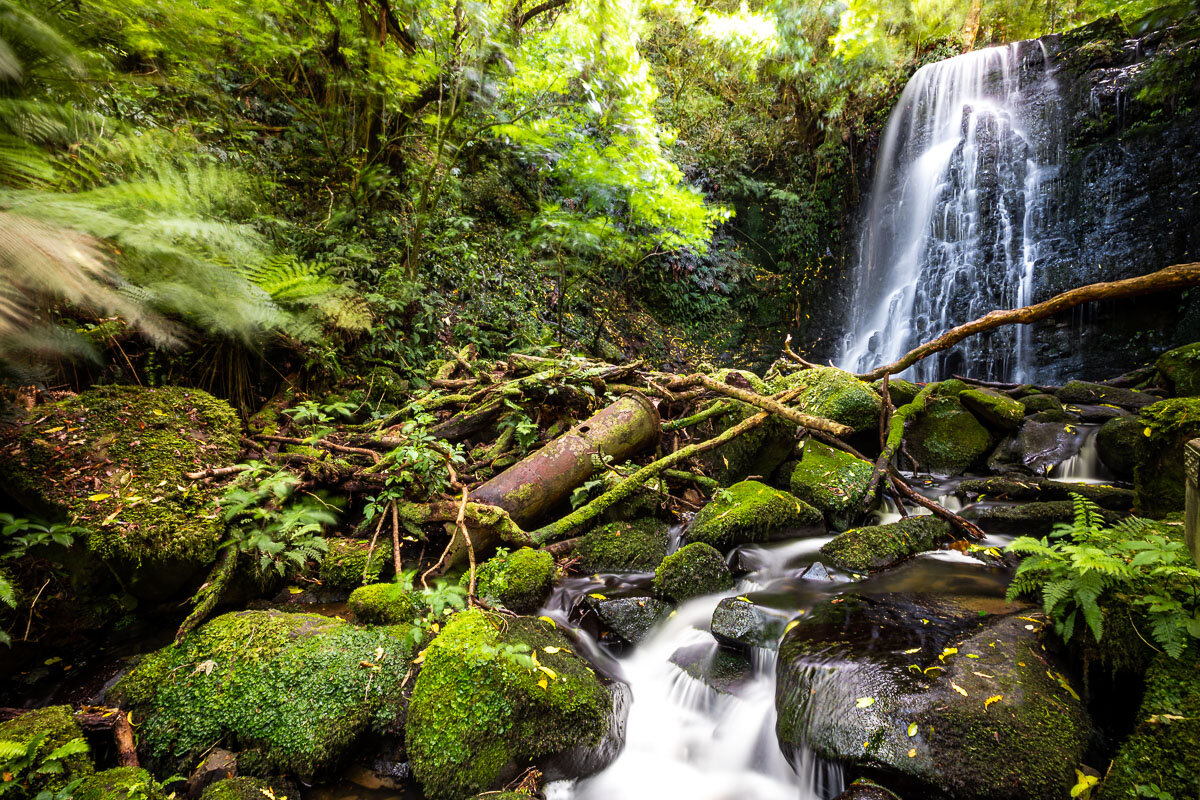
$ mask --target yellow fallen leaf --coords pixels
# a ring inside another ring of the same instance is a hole
[[[784,632],[785,634],[789,632],[799,624],[799,620],[791,620],[785,627]]]
[[[748,603],[754,603],[747,596],[743,595],[744,596],[739,596],[735,598],[736,600]]]
[[[911,648],[902,652],[905,654],[913,654],[919,652],[921,648],[916,646],[915,648]]]
[[[538,619],[546,622],[552,627],[556,627],[555,621],[551,618],[547,616],[543,615],[538,617]]]
[[[913,722],[908,726],[907,733],[908,737],[912,737],[916,735],[918,728],[917,723]]]
[[[543,648],[544,652],[548,654],[555,654],[561,652],[563,648],[555,646],[547,646]]]
[[[939,655],[939,660],[944,661],[947,656],[953,655],[957,653],[959,649],[951,647],[948,647],[943,650],[943,654]]]
[[[959,686],[953,682],[951,682],[950,685],[956,692],[965,697],[969,696],[966,690]]]
[[[547,680],[543,678],[539,680],[537,685],[543,689],[548,689],[548,684]]]
[[[598,593],[589,593],[588,596],[589,597],[600,600],[605,600],[608,598],[604,594]]]
[[[546,674],[551,680],[557,679],[557,674],[551,669],[543,665],[538,665],[538,669],[542,672]]]
[[[90,495],[85,499],[94,502],[98,502],[109,498],[112,495],[109,493],[98,493]]]
[[[989,697],[985,700],[985,711],[993,704],[1001,700],[1003,696],[1001,695],[997,695]]]
[[[856,705],[857,708],[866,708],[874,704],[876,698],[870,697],[857,698]]]
[[[57,426],[46,430],[44,433],[49,434],[58,432],[63,430],[65,426]]]
[[[1148,425],[1146,428],[1145,426],[1143,433],[1145,437],[1149,437],[1152,435],[1152,431],[1150,427]]]
[[[944,671],[944,667],[934,665],[925,669],[923,673],[927,675],[934,671]]]
[[[908,752],[907,754],[909,758],[912,758],[916,756],[916,752],[917,752],[915,748],[911,748]]]

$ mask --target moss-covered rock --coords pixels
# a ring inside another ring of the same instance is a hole
[[[298,794],[288,795],[284,789],[273,782],[255,777],[239,776],[216,782],[208,786],[201,795],[200,800],[267,800],[271,798],[278,800],[299,800]]]
[[[1159,792],[1175,798],[1200,798],[1200,750],[1195,746],[1200,739],[1200,673],[1193,657],[1174,660],[1163,654],[1156,656],[1146,675],[1146,686],[1134,731],[1118,750],[1099,792],[1099,800],[1122,800],[1147,796],[1139,791],[1139,786],[1157,785]]]
[[[1069,382],[1058,390],[1055,394],[1063,403],[1092,404],[1100,405],[1107,404],[1129,409],[1140,409],[1157,402],[1159,397],[1135,390],[1076,380]]]
[[[771,383],[771,390],[777,392],[794,389],[800,390],[799,394],[790,404],[808,414],[833,420],[861,431],[877,428],[882,402],[880,396],[867,384],[845,371],[832,367],[816,367],[776,378]]]
[[[889,379],[888,388],[889,396],[893,405],[897,407],[911,403],[922,387],[910,381],[893,377]],[[873,382],[872,387],[882,395],[882,379]]]
[[[881,525],[863,527],[844,532],[822,546],[820,552],[831,565],[848,572],[865,573],[881,570],[915,554],[938,548],[939,544],[952,538],[952,529],[948,523],[930,515],[920,515]]]
[[[95,773],[87,778],[75,789],[71,800],[165,800],[167,794],[163,789],[146,770],[136,767],[118,767]]]
[[[364,585],[378,582],[391,563],[391,541],[382,537],[372,552],[368,540],[337,538],[327,539],[328,551],[321,560],[318,577],[323,587],[335,590],[348,591]]]
[[[926,400],[925,408],[910,425],[905,436],[908,450],[917,461],[922,471],[950,475],[959,474],[980,460],[988,451],[992,440],[989,432],[961,403],[957,398],[932,396]]]
[[[1200,395],[1200,343],[1193,343],[1162,354],[1155,363],[1155,367],[1162,381],[1177,396],[1193,396]]]
[[[8,492],[33,509],[50,516],[71,517],[91,531],[86,543],[90,552],[117,572],[133,593],[159,599],[179,592],[213,559],[224,528],[210,502],[221,489],[187,480],[184,473],[233,464],[239,453],[240,422],[229,405],[198,389],[104,386],[32,410],[24,422],[9,431],[0,464],[0,482]]]
[[[788,456],[794,446],[796,426],[778,417],[772,416],[760,426],[699,457],[709,473],[724,485],[729,485],[752,475],[769,476]],[[761,409],[739,401],[726,401],[728,410],[698,427],[696,433],[699,438],[710,438],[759,413]]]
[[[891,594],[871,596],[846,595],[813,608],[783,637],[777,662],[777,733],[783,747],[808,746],[820,757],[842,763],[858,773],[867,772],[889,784],[907,786],[911,797],[952,797],[958,800],[1057,800],[1067,795],[1091,736],[1089,717],[1059,665],[1043,650],[1035,626],[1020,618],[1032,610],[1011,606],[994,597],[934,597],[926,595]]]
[[[768,541],[791,529],[819,527],[824,523],[820,512],[791,494],[755,481],[743,481],[718,494],[696,514],[687,532],[687,538],[694,542],[703,542],[722,549],[728,549],[745,543]]]
[[[1200,436],[1200,397],[1165,400],[1144,408],[1138,418],[1143,427],[1144,441],[1140,459],[1134,471],[1135,505],[1138,512],[1146,516],[1159,517],[1185,508],[1184,446],[1187,441]]]
[[[373,625],[404,625],[412,622],[420,616],[422,610],[419,602],[413,592],[396,583],[375,583],[357,588],[350,594],[348,603],[356,622]]]
[[[109,696],[139,719],[140,748],[152,763],[167,772],[191,764],[217,740],[235,749],[251,751],[264,767],[309,776],[336,765],[360,736],[370,730],[381,730],[394,722],[402,707],[402,686],[412,652],[408,626],[364,629],[329,617],[268,611],[247,611],[222,615],[190,634],[180,643],[150,654],[114,686]]]
[[[801,457],[792,471],[789,484],[792,494],[822,512],[829,526],[835,529],[843,529],[852,524],[859,514],[875,465],[812,439],[804,440],[799,450]]]
[[[958,398],[964,406],[986,424],[1001,430],[1012,431],[1020,427],[1027,409],[1023,403],[991,390],[980,388],[966,389],[958,394]]]
[[[83,732],[68,705],[38,708],[11,720],[0,723],[0,742],[10,742],[24,748],[24,752],[12,759],[0,757],[0,771],[9,773],[23,793],[14,793],[15,796],[33,798],[42,790],[57,792],[73,780],[93,775],[94,768]],[[73,752],[52,760],[47,758],[61,747]],[[29,765],[19,769],[14,762],[18,759]],[[50,766],[56,762],[61,768]]]
[[[1096,503],[1103,508],[1120,511],[1131,510],[1134,499],[1133,492],[1126,488],[1102,484],[1064,482],[1037,477],[1031,477],[1022,479],[1011,476],[995,476],[985,479],[967,479],[960,482],[957,489],[960,494],[977,496],[984,499],[1008,501],[1040,500],[1044,501],[1067,500],[1072,493],[1081,495]]]
[[[571,761],[570,769],[585,774],[607,764],[621,744],[612,735],[613,696],[585,661],[573,654],[569,642],[548,622],[539,619],[499,617],[475,609],[458,614],[425,651],[424,664],[413,691],[406,724],[406,744],[413,772],[429,797],[438,800],[461,797],[502,786],[530,764],[539,763],[550,778],[562,771],[561,758]]]
[[[727,590],[733,586],[732,575],[720,551],[707,543],[695,542],[685,546],[665,558],[655,572],[653,584],[655,592],[659,595],[675,602],[681,602],[692,597]]]
[[[498,549],[495,555],[484,563],[478,571],[476,588],[478,596],[490,605],[500,605],[518,613],[530,613],[540,608],[550,592],[557,574],[553,556],[545,551],[524,547],[511,552],[504,548]]]
[[[615,522],[595,529],[584,535],[571,553],[579,559],[578,568],[585,573],[611,572],[650,572],[656,569],[666,555],[669,543],[668,525],[654,518],[644,518],[630,522]]]
[[[1058,523],[1070,523],[1074,518],[1073,505],[1070,500],[1057,500],[1020,503],[999,503],[974,506],[963,511],[961,516],[976,523],[990,533],[996,533],[1041,536],[1051,532]],[[1109,511],[1101,511],[1102,516],[1110,523],[1117,521],[1119,515]]]
[[[1142,459],[1145,446],[1144,425],[1135,417],[1120,417],[1105,422],[1097,433],[1096,444],[1098,455],[1102,463],[1117,477],[1127,481],[1132,481],[1138,461]]]
[[[1021,401],[1025,408],[1025,414],[1032,414],[1044,411],[1059,411],[1063,410],[1063,405],[1061,401],[1053,395],[1044,393],[1038,393],[1022,397]]]

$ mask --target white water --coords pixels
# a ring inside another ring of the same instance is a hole
[[[1022,86],[1023,68],[1030,53],[1049,63],[1046,51],[1021,43],[973,52],[922,67],[908,83],[890,117],[879,151],[869,207],[860,242],[850,328],[843,342],[840,367],[861,372],[895,360],[916,344],[996,308],[1017,307],[1031,302],[1039,247],[1039,233],[1049,198],[1046,186],[1055,173],[1057,142],[1027,105]],[[971,339],[944,354],[923,361],[909,371],[915,380],[936,380],[957,372],[978,377],[1023,380],[1030,370],[1031,350],[1025,325]]]
[[[1079,451],[1074,455],[1054,467],[1049,474],[1050,479],[1064,482],[1097,484],[1110,483],[1117,478],[1104,466],[1100,459],[1096,441],[1100,426],[1096,426],[1088,434]]]

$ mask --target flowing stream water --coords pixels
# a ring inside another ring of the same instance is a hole
[[[849,327],[842,344],[840,366],[859,373],[893,361],[917,344],[994,309],[1019,307],[1031,303],[1053,181],[1061,149],[1055,113],[1029,101],[1028,84],[1035,81],[1053,88],[1048,53],[1036,40],[976,51],[921,67],[907,85],[889,119],[880,147],[857,256],[856,282],[849,314]],[[1029,380],[1032,351],[1025,326],[1014,326],[970,339],[909,369],[908,376],[925,382],[958,373],[988,379]]]

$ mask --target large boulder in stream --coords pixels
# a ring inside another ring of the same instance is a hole
[[[634,596],[615,598],[609,598],[597,593],[587,595],[583,602],[586,608],[594,614],[605,630],[600,635],[605,638],[613,637],[627,644],[635,644],[641,641],[656,625],[669,617],[673,611],[673,607],[668,603],[653,597]]]
[[[739,545],[772,540],[799,529],[814,530],[823,529],[824,520],[820,512],[793,495],[758,482],[749,480],[737,483],[717,495],[696,514],[687,532],[688,541],[704,543],[727,550]]]
[[[820,553],[832,565],[844,571],[855,573],[867,573],[882,570],[916,554],[934,549],[953,538],[953,530],[947,522],[931,515],[918,515],[887,524],[856,528],[840,534],[822,546]]]
[[[181,593],[213,558],[223,533],[223,523],[209,503],[221,489],[187,479],[184,473],[233,464],[239,453],[240,422],[230,405],[198,389],[103,386],[33,409],[25,420],[9,431],[0,461],[0,486],[30,509],[50,517],[71,518],[90,531],[82,564],[100,559],[119,576],[132,593],[151,599],[161,599]]]
[[[571,553],[579,559],[577,565],[579,571],[587,573],[614,572],[653,572],[666,556],[669,545],[669,533],[667,524],[650,517],[631,521],[617,521],[594,529],[583,536]]]
[[[409,626],[362,628],[327,616],[271,611],[244,611],[218,616],[177,643],[150,654],[112,688],[109,698],[138,719],[139,749],[146,761],[162,774],[193,766],[215,742],[249,753],[262,767],[309,777],[335,767],[364,733],[383,730],[394,723],[404,706],[403,688],[413,648]]]
[[[1184,446],[1187,441],[1200,436],[1200,397],[1165,400],[1143,409],[1137,419],[1143,427],[1144,438],[1139,460],[1134,472],[1135,506],[1138,513],[1154,518],[1185,509]]]
[[[799,394],[788,404],[808,414],[833,420],[849,426],[859,432],[878,428],[882,400],[877,392],[868,384],[854,377],[851,373],[832,367],[814,367],[776,378],[771,383],[770,389],[775,392],[798,390]]]
[[[627,689],[621,684],[602,681],[550,621],[520,617],[502,617],[476,609],[459,613],[425,651],[423,667],[414,687],[406,723],[406,746],[413,772],[431,800],[452,800],[501,787],[535,763],[549,779],[587,775],[607,765],[622,746]]]
[[[1193,343],[1164,353],[1156,360],[1155,367],[1161,379],[1176,396],[1193,396],[1200,395],[1200,343]]]
[[[946,475],[959,474],[981,460],[988,451],[992,441],[990,433],[962,404],[956,397],[935,394],[927,398],[924,409],[908,427],[905,437],[907,449],[923,471]]]
[[[959,392],[958,398],[963,405],[985,423],[1000,430],[1013,431],[1020,427],[1025,415],[1026,408],[1023,403],[993,390],[984,388],[974,388]]]
[[[1100,460],[1115,476],[1126,481],[1132,481],[1137,463],[1143,456],[1144,443],[1143,426],[1135,416],[1110,419],[1103,424],[1096,436],[1097,452]]]
[[[1065,403],[1100,405],[1107,405],[1134,410],[1140,409],[1157,402],[1160,398],[1150,394],[1130,389],[1076,380],[1069,382],[1055,393],[1059,400]]]
[[[733,587],[732,575],[720,551],[705,542],[693,542],[666,557],[656,570],[653,582],[655,594],[675,602],[682,602],[693,597],[726,590]]]
[[[844,529],[853,523],[859,515],[874,469],[873,464],[813,439],[806,439],[798,449],[799,459],[790,475],[790,488],[793,495],[811,505],[821,512],[829,526],[835,529]]]
[[[1043,475],[1079,450],[1081,436],[1064,413],[1047,411],[1038,413],[1026,418],[1019,430],[1002,441],[988,458],[988,467],[992,472]]]
[[[819,757],[843,763],[851,777],[865,773],[879,778],[906,797],[948,797],[958,800],[1057,800],[1068,795],[1091,734],[1089,717],[1065,674],[1042,649],[1030,610],[1008,605],[998,598],[888,594],[877,596],[847,595],[816,607],[783,637],[777,663],[777,735],[785,749],[810,748]]]

